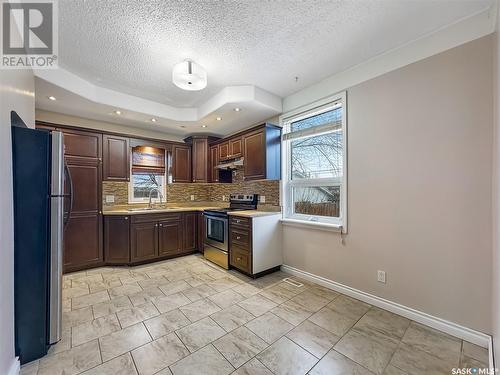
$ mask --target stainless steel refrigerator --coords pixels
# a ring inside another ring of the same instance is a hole
[[[13,177],[14,197],[14,261],[15,323],[15,344],[16,354],[24,364],[41,357],[46,354],[49,347],[61,339],[62,293],[62,277],[64,228],[69,218],[72,203],[71,192],[71,178],[64,162],[64,145],[62,132],[30,129],[21,125],[12,127]]]

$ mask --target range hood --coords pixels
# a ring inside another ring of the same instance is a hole
[[[226,161],[227,162],[222,162],[215,167],[215,168],[223,170],[232,170],[241,168],[244,164],[244,159],[243,157],[235,159]]]

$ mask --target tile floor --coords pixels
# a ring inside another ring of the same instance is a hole
[[[190,256],[132,268],[107,267],[64,275],[64,295],[63,338],[45,357],[22,367],[21,374],[56,375],[60,374],[131,375],[235,374],[239,375],[306,374],[322,375],[333,374],[381,375],[450,374],[453,367],[487,367],[488,353],[482,348],[314,284],[294,278],[304,284],[299,288],[283,281],[288,275],[279,272],[254,280],[233,271],[225,271],[207,262],[200,256]]]

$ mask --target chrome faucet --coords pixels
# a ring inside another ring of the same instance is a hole
[[[153,208],[152,201],[152,194],[155,190],[158,194],[160,199],[160,205],[162,204],[162,200],[163,196],[161,192],[158,187],[154,187],[150,189],[149,196],[149,201],[148,206],[151,210]]]

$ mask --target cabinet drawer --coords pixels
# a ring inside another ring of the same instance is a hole
[[[236,225],[250,227],[251,223],[251,219],[237,216],[231,216],[230,221],[230,222],[232,225]]]
[[[150,222],[170,220],[171,221],[180,221],[182,218],[181,213],[164,213],[152,214],[146,213],[144,214],[140,213],[142,214],[131,215],[131,222],[134,223],[145,223]]]
[[[230,256],[230,262],[231,266],[233,266],[249,274],[253,273],[252,272],[251,261],[251,256],[248,252],[240,251],[236,249],[231,249]]]
[[[251,236],[249,230],[243,229],[231,228],[230,233],[231,246],[237,246],[246,250],[249,251],[251,247]]]

